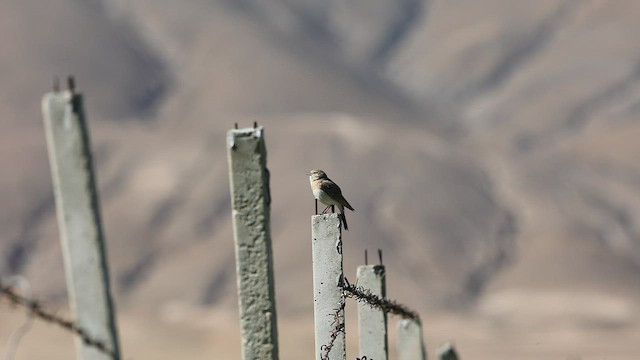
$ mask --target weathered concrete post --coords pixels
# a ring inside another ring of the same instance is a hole
[[[316,360],[346,360],[346,353],[344,319],[344,310],[345,298],[343,288],[343,259],[340,220],[338,214],[312,215],[312,250],[314,297],[315,343]]]
[[[74,89],[73,79],[69,78],[69,91],[55,91],[44,96],[42,106],[55,195],[57,216],[60,229],[67,284],[69,291],[70,303],[75,315],[76,322],[94,338],[102,342],[111,354],[106,354],[93,347],[84,344],[80,338],[76,338],[76,345],[79,357],[85,360],[96,360],[119,359],[120,353],[114,306],[110,291],[108,265],[100,215],[99,201],[92,160],[90,140],[81,97]]]
[[[401,360],[426,360],[426,354],[423,341],[421,325],[419,322],[411,319],[403,319],[398,322],[397,329],[397,337],[398,359]]]
[[[227,135],[228,155],[234,231],[238,292],[242,338],[242,355],[245,360],[256,359],[273,360],[278,359],[277,321],[275,299],[272,249],[271,245],[269,172],[266,166],[266,151],[263,127],[230,130]]]
[[[361,357],[366,356],[367,359],[384,360],[388,358],[387,317],[385,312],[379,309],[374,308],[365,303],[359,302],[358,307],[359,331],[359,353]],[[386,297],[386,278],[384,265],[364,265],[357,268],[357,284],[363,288],[368,290],[373,294],[382,298]]]
[[[447,342],[447,343],[442,344],[438,349],[438,353],[440,360],[458,360],[459,358],[457,353],[452,343]]]

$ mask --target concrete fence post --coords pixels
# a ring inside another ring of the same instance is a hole
[[[312,250],[313,272],[314,299],[315,347],[316,360],[346,360],[346,353],[344,319],[344,311],[345,297],[342,287],[344,279],[343,268],[343,259],[340,220],[338,214],[312,215]]]
[[[278,341],[273,266],[270,226],[270,201],[269,174],[266,164],[266,150],[263,127],[230,130],[227,135],[228,155],[235,247],[239,307],[242,336],[242,357],[246,360],[255,359],[274,360],[278,359]]]
[[[438,353],[440,360],[456,360],[460,359],[452,343],[447,342],[447,343],[442,344],[438,349]]]
[[[384,360],[388,359],[387,317],[386,313],[380,309],[376,309],[365,303],[359,302],[358,307],[359,331],[359,353],[361,357],[366,356],[367,359]],[[357,268],[357,284],[363,288],[382,298],[386,297],[386,278],[384,265],[364,265]]]
[[[426,360],[426,354],[423,341],[421,324],[415,320],[409,319],[403,319],[398,322],[397,329],[397,337],[398,359],[401,360]]]
[[[114,306],[110,292],[109,275],[106,251],[101,222],[98,194],[94,172],[89,135],[83,108],[82,96],[74,90],[73,80],[69,79],[69,91],[48,93],[43,98],[42,107],[54,188],[57,216],[60,230],[66,277],[71,307],[74,313],[76,322],[93,338],[103,343],[111,354],[107,354],[82,342],[81,338],[76,338],[76,346],[79,358],[86,360],[120,359],[120,353]]]

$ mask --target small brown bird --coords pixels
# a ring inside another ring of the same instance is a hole
[[[322,213],[324,213],[331,207],[335,205],[340,210],[340,214],[345,231],[348,231],[348,227],[344,211],[344,206],[354,212],[354,209],[343,196],[340,187],[327,177],[326,173],[321,170],[312,170],[307,174],[309,175],[310,183],[315,199],[328,206],[326,207]]]

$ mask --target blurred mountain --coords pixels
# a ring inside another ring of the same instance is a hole
[[[349,219],[351,231],[345,234],[345,269],[355,278],[355,266],[362,263],[364,249],[383,249],[390,296],[423,312],[464,311],[521,329],[558,323],[621,328],[640,324],[637,313],[640,296],[640,142],[640,49],[633,35],[639,30],[640,5],[633,2],[577,1],[530,1],[355,0],[340,2],[288,0],[147,1],[10,0],[0,3],[0,128],[0,165],[5,170],[0,178],[0,266],[3,274],[26,274],[40,295],[60,300],[66,296],[39,102],[54,75],[74,74],[84,95],[92,133],[114,289],[120,309],[153,313],[177,306],[235,308],[235,280],[225,142],[225,134],[236,122],[243,127],[256,121],[265,127],[271,172],[273,233],[279,314],[309,318],[312,306],[309,219],[314,206],[305,172],[320,167],[339,184],[356,211]]]

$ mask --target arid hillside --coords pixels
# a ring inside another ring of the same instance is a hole
[[[439,341],[455,339],[464,358],[490,359],[591,358],[635,359],[634,339],[640,331],[640,141],[640,47],[634,35],[639,32],[640,3],[629,1],[529,1],[359,0],[339,2],[308,0],[275,0],[151,1],[8,0],[0,3],[0,240],[0,275],[25,274],[39,297],[61,307],[66,296],[40,102],[55,76],[75,75],[86,102],[95,156],[114,291],[131,343],[145,321],[219,331],[221,324],[202,320],[203,314],[221,314],[225,321],[235,321],[236,291],[225,140],[227,129],[257,122],[265,127],[271,175],[272,227],[283,358],[297,358],[310,352],[285,350],[312,341],[312,318],[310,217],[314,210],[306,172],[321,167],[338,183],[357,212],[348,214],[350,230],[345,236],[345,267],[353,278],[366,250],[383,249],[390,296],[434,319],[432,327],[425,321],[425,338],[432,351]],[[204,336],[188,346],[213,353],[213,343],[230,344]],[[141,340],[132,345],[139,357],[159,356]],[[0,324],[0,335],[11,330]]]

